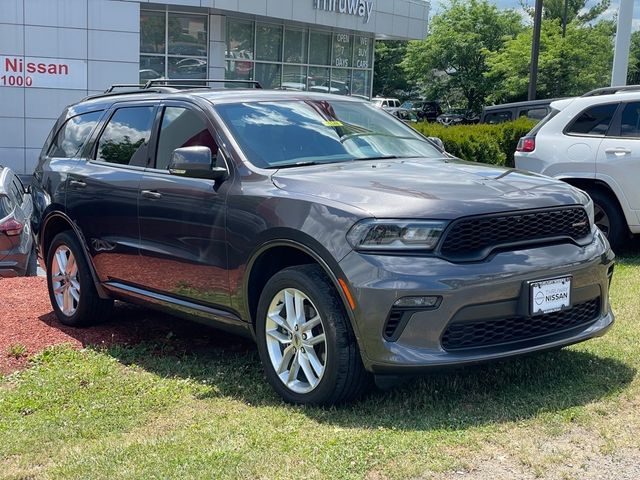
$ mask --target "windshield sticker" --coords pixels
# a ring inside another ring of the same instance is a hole
[[[340,121],[324,121],[323,124],[328,127],[341,127],[345,125]]]

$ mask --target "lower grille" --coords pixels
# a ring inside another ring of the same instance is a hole
[[[568,310],[530,317],[516,316],[503,319],[469,322],[452,322],[444,332],[441,342],[444,349],[448,351],[498,346],[504,344],[529,340],[543,336],[555,334],[589,324],[599,317],[600,309],[600,297],[589,301],[578,304]]]
[[[399,326],[400,326],[404,312],[403,310],[399,309],[392,309],[385,325],[384,334],[386,339],[390,339],[395,338]]]

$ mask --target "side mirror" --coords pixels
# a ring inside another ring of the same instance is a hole
[[[436,137],[428,137],[428,140],[431,142],[438,148],[442,151],[445,152],[446,150],[444,144],[440,138]]]
[[[212,153],[209,147],[201,146],[192,146],[190,147],[184,147],[176,149],[172,152],[169,168],[170,173],[177,176],[215,180],[221,180],[225,179],[228,173],[226,168],[222,167],[214,167]]]

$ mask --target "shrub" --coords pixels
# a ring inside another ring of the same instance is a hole
[[[521,118],[515,121],[492,125],[483,124],[471,125],[465,125],[446,127],[437,123],[422,123],[415,125],[416,130],[426,136],[439,137],[443,142],[447,151],[454,156],[470,161],[514,167],[514,153],[519,139],[527,133],[534,126],[534,122],[525,118]]]

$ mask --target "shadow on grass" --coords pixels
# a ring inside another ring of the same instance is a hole
[[[622,263],[628,265],[640,265],[640,235],[635,236],[618,249],[615,252],[617,256],[617,262]]]
[[[191,379],[203,386],[196,395],[203,400],[220,397],[234,398],[255,406],[282,406],[302,413],[319,422],[347,427],[370,428],[382,427],[409,430],[457,429],[522,420],[547,412],[570,416],[575,413],[574,408],[614,395],[631,382],[636,373],[635,368],[616,360],[573,349],[540,354],[501,362],[439,372],[413,379],[403,386],[387,392],[373,391],[357,403],[331,408],[286,407],[266,382],[254,344],[247,340],[188,322],[134,307],[120,307],[122,315],[101,328],[113,329],[119,338],[130,330],[146,335],[146,340],[137,344],[103,343],[99,350],[116,358],[125,365],[135,365],[159,376],[169,378]],[[81,330],[67,329],[67,333],[71,335]]]

